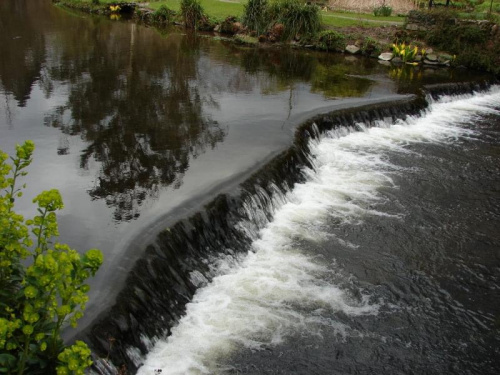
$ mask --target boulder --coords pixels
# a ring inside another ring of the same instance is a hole
[[[360,52],[360,48],[354,45],[348,45],[347,47],[346,45],[345,51],[350,53],[351,54],[356,54]]]
[[[427,65],[437,65],[440,63],[436,60],[437,61],[431,61],[427,59],[424,59],[423,63]]]
[[[441,63],[443,63],[451,61],[454,58],[450,55],[446,54],[441,54],[440,56],[439,54],[438,61]]]
[[[393,58],[393,54],[390,52],[387,52],[380,54],[378,57],[379,60],[385,61],[389,61]]]
[[[395,57],[391,60],[391,63],[396,64],[401,64],[403,62],[401,58],[397,56]]]
[[[419,30],[419,26],[416,24],[408,24],[406,27],[407,30],[413,31],[417,31]]]
[[[438,56],[432,53],[427,53],[426,55],[426,59],[431,62],[437,62],[438,60]]]

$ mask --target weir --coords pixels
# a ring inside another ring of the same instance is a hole
[[[314,169],[314,162],[310,157],[309,148],[312,140],[317,140],[326,132],[336,128],[357,126],[372,127],[381,121],[392,124],[407,117],[420,115],[432,101],[443,95],[455,95],[487,89],[491,82],[426,86],[422,94],[410,99],[352,109],[346,109],[314,117],[297,128],[295,139],[290,148],[275,158],[248,179],[232,194],[220,195],[202,211],[162,231],[153,243],[149,244],[141,259],[137,261],[113,307],[103,314],[100,319],[79,335],[87,339],[95,353],[93,370],[101,374],[115,374],[123,366],[130,373],[135,373],[140,365],[140,357],[147,354],[156,340],[166,337],[185,312],[186,306],[198,288],[208,284],[217,273],[216,262],[222,256],[235,258],[248,252],[260,229],[271,221],[277,208],[294,185],[305,180],[303,172],[304,167]]]

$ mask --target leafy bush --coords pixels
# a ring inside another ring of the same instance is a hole
[[[198,0],[181,0],[181,14],[185,23],[186,27],[196,29],[199,21],[204,18],[204,12],[203,8]]]
[[[365,37],[362,44],[361,49],[362,53],[369,56],[379,56],[382,51],[382,47],[380,43],[373,39],[369,37]]]
[[[300,35],[316,34],[321,28],[319,9],[316,5],[309,5],[304,3],[300,0],[281,0],[271,4],[268,9],[268,16],[273,22],[283,24],[284,28],[283,39],[290,39]]]
[[[58,243],[51,244],[51,239],[59,235],[55,211],[64,207],[58,190],[44,191],[32,201],[38,205],[38,214],[32,219],[26,220],[14,211],[15,200],[22,196],[22,189],[17,187],[18,179],[28,173],[24,170],[31,164],[34,147],[33,142],[27,141],[21,146],[16,146],[16,155],[11,164],[7,162],[8,156],[0,151],[0,187],[3,191],[0,197],[0,372],[4,373],[55,374],[84,373],[85,368],[91,365],[90,351],[85,343],[78,341],[73,346],[65,347],[60,336],[60,331],[64,324],[68,323],[75,327],[79,318],[83,316],[89,286],[85,284],[86,279],[95,274],[102,262],[102,253],[98,250],[92,249],[82,256],[67,245]]]
[[[375,16],[387,17],[391,16],[392,12],[392,7],[388,6],[384,4],[382,6],[374,8],[373,12]]]
[[[318,34],[317,38],[317,42],[316,44],[317,48],[328,51],[332,51],[343,52],[346,46],[346,38],[344,34],[331,30],[327,30]]]
[[[262,34],[266,29],[270,22],[268,15],[268,0],[249,0],[247,4],[244,7],[244,11],[242,21],[245,26],[252,30],[256,31],[258,35]]]
[[[162,25],[167,24],[169,23],[174,13],[164,5],[161,6],[161,7],[152,14],[152,22],[158,24]]]

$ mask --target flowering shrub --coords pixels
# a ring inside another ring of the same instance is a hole
[[[103,260],[102,253],[98,250],[93,249],[82,255],[65,244],[52,243],[52,239],[59,235],[55,211],[62,209],[64,205],[60,193],[56,190],[42,192],[33,201],[38,207],[38,214],[31,219],[26,220],[14,211],[15,200],[22,196],[22,188],[17,187],[18,178],[27,175],[25,170],[31,163],[34,150],[33,142],[27,141],[22,145],[16,146],[16,157],[10,158],[11,163],[7,162],[9,156],[0,151],[0,237],[0,373],[61,374],[83,374],[85,369],[91,364],[90,351],[85,343],[78,341],[73,346],[65,347],[60,336],[60,331],[64,324],[69,324],[75,327],[79,318],[83,316],[89,287],[85,282],[89,277],[95,275]]]

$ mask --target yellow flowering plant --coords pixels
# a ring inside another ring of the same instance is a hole
[[[398,44],[395,43],[392,45],[392,49],[393,57],[400,57],[404,63],[411,63],[413,62],[416,55],[418,54],[419,50],[417,46],[413,46],[410,44],[406,45],[405,43]]]
[[[33,142],[27,141],[22,145],[16,146],[16,156],[10,158],[10,164],[6,154],[0,151],[0,368],[0,373],[15,374],[83,374],[85,369],[92,364],[90,357],[90,351],[85,343],[77,341],[73,346],[65,347],[60,336],[60,330],[66,323],[76,327],[78,319],[82,317],[89,289],[86,280],[97,272],[103,260],[102,253],[94,248],[82,255],[67,245],[52,242],[59,234],[55,212],[64,207],[59,191],[53,190],[42,192],[33,201],[37,206],[37,214],[32,219],[26,220],[14,211],[14,204],[17,198],[21,198],[24,185],[18,189],[17,184],[19,178],[26,175],[26,169],[31,163],[34,150]]]

